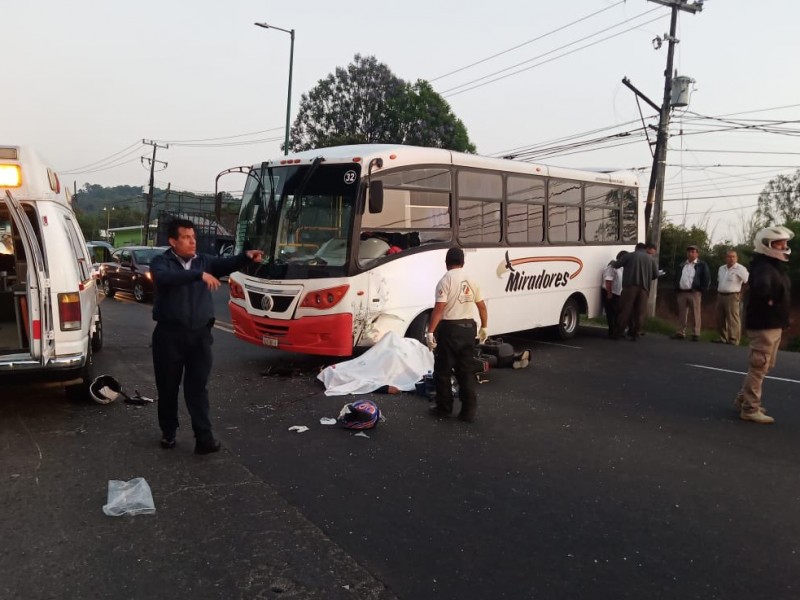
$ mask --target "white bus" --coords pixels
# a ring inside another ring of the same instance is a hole
[[[480,287],[488,308],[490,336],[540,327],[555,327],[562,338],[574,336],[581,314],[596,317],[601,311],[600,289],[602,268],[622,249],[630,250],[639,238],[638,181],[632,172],[599,173],[566,169],[427,148],[393,145],[357,145],[319,149],[293,154],[249,167],[236,234],[236,250],[264,249],[265,261],[229,276],[230,309],[235,335],[246,342],[293,352],[348,357],[355,347],[372,345],[389,331],[423,340],[434,301],[434,287],[444,273],[446,249],[456,245],[465,249],[465,268]]]

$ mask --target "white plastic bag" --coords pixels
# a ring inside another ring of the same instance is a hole
[[[107,504],[103,506],[103,512],[108,516],[117,516],[147,514],[155,514],[155,508],[151,490],[148,484],[144,478],[135,478],[129,481],[109,480]]]

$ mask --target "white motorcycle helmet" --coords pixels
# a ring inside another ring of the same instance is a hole
[[[89,392],[92,399],[99,404],[109,404],[118,398],[122,392],[122,386],[116,379],[109,375],[101,375],[95,379],[89,387]]]
[[[764,228],[758,231],[754,239],[754,251],[777,259],[783,261],[788,261],[791,251],[788,247],[784,250],[774,249],[771,243],[782,240],[790,240],[794,237],[794,233],[788,228],[781,226],[773,226]]]

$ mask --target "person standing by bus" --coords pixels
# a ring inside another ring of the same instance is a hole
[[[675,284],[677,292],[678,316],[679,326],[672,338],[681,340],[685,339],[689,315],[691,311],[693,323],[691,341],[699,341],[701,329],[702,294],[710,288],[710,271],[708,265],[699,259],[699,248],[693,244],[686,247],[686,260],[681,263],[676,272]]]
[[[196,441],[195,454],[206,454],[220,451],[221,443],[214,438],[209,416],[208,381],[212,365],[212,328],[215,320],[211,293],[220,287],[219,278],[241,268],[250,260],[260,262],[264,256],[261,250],[251,250],[230,258],[216,258],[209,255],[196,254],[196,239],[193,221],[175,218],[168,226],[168,241],[171,248],[153,258],[149,267],[156,287],[152,313],[156,324],[152,337],[152,353],[158,397],[158,421],[162,433],[161,446],[165,449],[175,448],[178,425],[178,392],[182,379],[185,399]]]
[[[474,373],[474,357],[476,330],[474,316],[476,308],[480,318],[479,342],[483,343],[487,337],[487,310],[479,289],[464,271],[464,254],[461,248],[449,248],[445,261],[447,272],[437,284],[435,294],[435,301],[426,338],[429,348],[435,352],[434,375],[436,402],[429,410],[434,416],[448,417],[452,414],[454,401],[451,384],[451,374],[454,370],[459,387],[459,397],[462,406],[458,418],[466,422],[474,422],[477,407],[476,384]]]
[[[611,337],[615,339],[622,339],[627,326],[631,341],[636,341],[639,336],[639,332],[643,330],[651,284],[658,276],[657,263],[647,251],[645,243],[637,243],[634,252],[628,253],[612,263],[613,268],[623,268],[622,283],[622,292],[620,298],[620,308],[615,331]]]
[[[606,314],[608,331],[608,336],[613,337],[616,328],[617,319],[620,309],[620,298],[622,291],[622,286],[623,268],[614,268],[612,259],[603,270],[603,278],[601,294],[603,301],[603,307]],[[620,260],[628,251],[620,251],[616,256],[616,260]]]
[[[740,419],[762,424],[774,423],[774,418],[766,415],[761,402],[763,380],[770,369],[775,366],[783,330],[790,325],[790,280],[782,263],[788,262],[791,251],[787,242],[794,237],[794,232],[784,227],[767,227],[757,233],[754,240],[754,256],[750,266],[749,288],[745,305],[745,325],[747,335],[750,341],[749,368],[741,389],[735,399],[734,405],[740,412]]]
[[[738,257],[735,250],[729,249],[726,253],[726,264],[719,267],[717,286],[717,308],[716,312],[718,333],[720,337],[713,342],[738,345],[741,333],[740,310],[740,298],[743,286],[747,283],[749,276],[748,270],[742,265],[738,263]]]

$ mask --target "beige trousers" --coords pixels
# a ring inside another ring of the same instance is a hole
[[[747,335],[750,339],[749,368],[738,397],[742,399],[742,410],[749,413],[758,410],[761,405],[762,386],[765,376],[775,365],[782,332],[782,329],[770,329],[766,330],[747,330]]]
[[[693,325],[692,335],[700,336],[701,322],[701,307],[702,293],[693,289],[692,291],[678,291],[677,295],[678,311],[679,327],[676,333],[681,336],[685,335],[688,322],[688,315],[691,310]]]
[[[720,340],[727,343],[738,345],[741,335],[740,306],[740,293],[723,294],[718,292],[716,314],[717,324]]]

